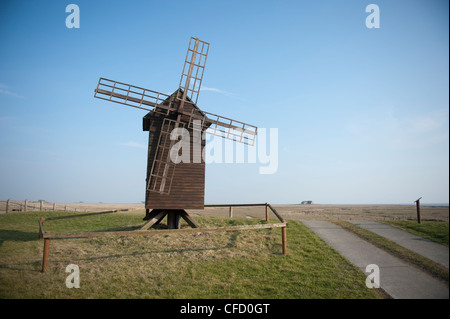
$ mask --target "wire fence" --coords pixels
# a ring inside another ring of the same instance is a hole
[[[88,210],[80,208],[71,207],[66,204],[48,202],[44,200],[34,201],[24,200],[20,201],[7,199],[9,200],[0,200],[0,213],[22,212],[41,211],[62,211],[81,212],[85,212]]]

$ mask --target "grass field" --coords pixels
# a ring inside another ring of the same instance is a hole
[[[448,247],[449,245],[449,222],[422,221],[420,225],[417,221],[407,220],[409,221],[383,221],[387,224],[394,226],[412,233],[422,237],[439,243]]]
[[[80,238],[76,239],[55,239],[50,241],[49,267],[46,273],[41,273],[43,241],[38,239],[38,218],[65,215],[65,212],[34,212],[30,213],[13,213],[0,215],[0,298],[189,298],[230,298],[305,299],[316,298],[325,299],[338,298],[347,299],[360,298],[369,299],[382,297],[376,291],[365,287],[366,276],[329,246],[299,221],[290,221],[287,230],[287,257],[281,254],[281,229],[267,229],[240,231],[173,234],[149,236]],[[54,232],[70,232],[108,230],[132,230],[143,224],[142,213],[128,212],[46,222],[45,229]],[[259,219],[204,217],[196,217],[197,222],[203,227],[261,223]],[[67,288],[64,281],[68,275],[65,271],[68,264],[77,264],[80,270],[80,288]]]

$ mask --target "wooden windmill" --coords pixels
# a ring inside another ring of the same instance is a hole
[[[139,87],[103,78],[99,80],[94,97],[150,111],[143,119],[143,130],[149,132],[146,198],[145,202],[146,214],[144,220],[149,220],[142,229],[147,229],[158,223],[167,215],[167,222],[168,228],[180,228],[180,217],[193,227],[198,227],[195,221],[187,214],[186,209],[204,209],[205,169],[205,164],[201,156],[201,150],[205,145],[205,140],[200,137],[204,132],[249,145],[254,145],[258,127],[203,111],[196,105],[209,49],[209,43],[200,40],[192,37],[189,43],[179,87],[172,95],[168,95]],[[189,135],[190,162],[179,162],[178,151],[174,151],[174,146],[180,141],[171,139],[171,132],[177,128],[184,128]]]

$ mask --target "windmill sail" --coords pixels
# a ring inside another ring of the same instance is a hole
[[[152,111],[156,106],[166,111],[166,115],[171,111],[175,111],[176,110],[171,103],[167,103],[168,99],[170,96],[166,94],[132,85],[104,78],[100,78],[95,92],[94,97],[138,108],[149,111]]]
[[[207,112],[204,112],[207,118],[207,122],[211,124],[206,131],[206,133],[221,137],[252,146],[254,145],[257,133],[257,127],[246,123],[231,119],[218,115]]]
[[[184,128],[184,124],[167,118],[166,117],[163,121],[156,149],[152,166],[147,183],[147,190],[161,194],[170,194],[174,175],[179,156],[178,152],[174,152],[173,145],[177,141],[171,140],[170,136],[173,130],[178,127]]]
[[[203,111],[195,113],[193,108],[188,116],[185,111],[183,113],[185,121],[188,123],[187,127],[191,129],[204,131],[209,134],[221,137],[252,146],[254,145],[257,133],[257,127],[253,125],[208,112]]]
[[[197,102],[202,80],[207,57],[209,49],[209,43],[200,40],[196,38],[191,37],[183,68],[182,75],[180,81],[179,88],[183,90],[183,94],[177,98],[185,102],[187,97],[196,104]]]

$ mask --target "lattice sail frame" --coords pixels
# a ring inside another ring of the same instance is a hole
[[[169,101],[170,95],[128,84],[104,78],[100,78],[95,92],[94,97],[137,108],[149,111],[153,111],[157,107],[166,110],[163,114],[168,115],[170,111],[175,111],[176,109],[172,107],[172,103],[166,104],[165,102]]]
[[[155,152],[154,159],[147,184],[147,190],[161,194],[170,194],[171,189],[176,166],[179,161],[179,153],[174,151],[173,146],[177,141],[173,140],[170,138],[172,131],[176,128],[184,128],[185,124],[166,118],[163,121],[163,122],[158,140],[158,143]]]
[[[206,133],[252,146],[254,146],[257,133],[257,127],[249,124],[211,113],[202,111],[203,115],[202,117],[191,114],[188,124],[188,128],[195,130],[201,130],[205,129]],[[199,123],[200,123],[196,125],[193,123]]]
[[[187,97],[196,104],[198,99],[199,94],[209,49],[209,43],[200,40],[196,38],[191,37],[186,56],[180,81],[179,88],[183,90],[183,95],[179,99],[186,101],[186,97]]]

